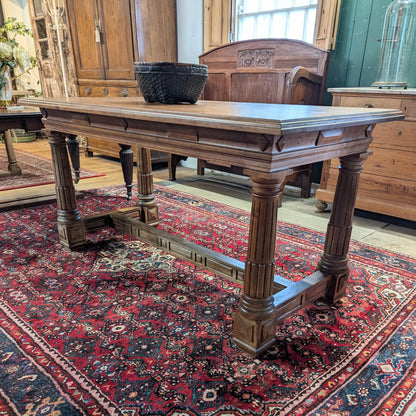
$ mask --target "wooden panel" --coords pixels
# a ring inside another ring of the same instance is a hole
[[[413,203],[416,199],[416,180],[404,182],[401,178],[390,178],[386,176],[375,175],[370,173],[365,174],[365,165],[364,170],[360,178],[360,185],[358,195],[361,200],[361,204],[356,207],[363,209],[364,200],[367,199],[382,202],[388,201],[397,205],[397,209],[401,205],[406,205],[413,206]],[[331,172],[328,183],[328,190],[334,192],[338,175],[337,169],[331,167]],[[371,206],[365,209],[367,209],[372,212]],[[384,212],[380,212],[386,214],[391,215],[390,213]],[[368,160],[364,163],[367,164]]]
[[[101,46],[104,59],[105,79],[134,79],[134,68],[133,45],[132,30],[130,8],[130,0],[100,0],[99,4],[101,18],[102,38]]]
[[[95,0],[72,0],[67,2],[68,11],[73,42],[77,73],[77,77],[84,78],[101,79],[105,77],[103,65],[103,59],[99,43],[95,41],[95,23],[98,22],[99,18]]]
[[[400,100],[397,100],[397,98],[382,97],[360,96],[355,95],[355,96],[341,96],[340,106],[353,107],[363,107],[386,108],[400,108]]]
[[[137,40],[139,56],[139,61],[177,61],[176,7],[176,0],[135,0]]]
[[[356,71],[355,71],[357,78],[359,75],[359,84],[354,85],[366,86],[370,86],[376,81],[380,51],[383,24],[386,10],[392,0],[379,0],[370,2],[360,2],[360,6],[363,6],[367,8],[369,12],[365,19],[360,21],[360,24],[368,27],[366,41],[362,49],[351,51],[352,56],[357,54],[355,62]],[[357,46],[364,41],[358,36],[354,40],[354,46]]]
[[[225,44],[229,42],[229,34],[231,33],[230,14],[231,2],[228,0],[204,0],[204,50],[205,52],[211,49]]]
[[[372,146],[370,148],[374,153],[367,160],[364,165],[363,177],[367,173],[371,173],[372,176],[377,176],[381,177],[394,178],[401,180],[403,184],[410,179],[410,172],[416,172],[416,152],[402,151],[397,150],[393,152],[389,149],[384,149]],[[338,173],[335,168],[338,163],[335,159],[334,164],[334,170],[330,171],[330,178]]]
[[[377,125],[374,130],[372,147],[380,147],[393,150],[398,149],[407,151],[410,149],[416,149],[415,142],[416,123],[412,122],[392,122],[382,125]],[[414,157],[416,158],[416,153]]]
[[[229,78],[223,73],[212,73],[208,75],[208,79],[203,93],[203,99],[210,100],[226,100],[226,101],[230,100],[229,85]]]
[[[341,0],[319,0],[317,7],[315,28],[314,41],[314,45],[327,50],[334,49],[335,45],[337,31],[340,6]]]
[[[231,90],[230,101],[248,102],[276,103],[283,94],[283,82],[279,78],[279,74],[261,73],[236,73],[231,75]]]
[[[359,107],[389,108],[399,109],[405,113],[406,119],[408,121],[416,120],[416,102],[412,99],[402,98],[399,94],[395,96],[391,94],[392,90],[390,90],[386,95],[378,94],[375,96],[366,93],[365,96],[355,94],[347,95],[342,95],[337,98],[334,104],[342,106]]]
[[[116,97],[139,96],[141,95],[140,91],[138,87],[133,88],[131,87],[116,86],[96,85],[79,85],[79,96],[83,96],[85,97],[89,96]]]
[[[285,39],[264,39],[260,40],[240,41],[224,45],[201,55],[199,61],[204,64],[208,65],[210,74],[214,72],[234,73],[239,71],[250,72],[272,72],[285,73],[300,65],[313,72],[319,75],[326,73],[329,52],[326,51],[300,41]]]
[[[406,120],[411,121],[416,121],[416,100],[408,99],[403,99],[401,102],[400,110],[404,112],[406,116]]]

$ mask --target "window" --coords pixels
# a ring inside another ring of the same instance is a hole
[[[265,38],[288,38],[306,41],[309,43],[314,43],[314,35],[317,4],[318,0],[235,0],[234,31],[234,40],[241,40]]]
[[[303,40],[323,49],[334,49],[340,4],[340,0],[204,0],[204,51],[208,50],[226,43],[232,41],[260,38],[289,38]]]
[[[46,59],[50,58],[50,54],[49,45],[46,27],[45,15],[43,9],[41,0],[33,0],[33,4],[35,27],[33,28],[36,32],[36,38],[39,45],[40,53],[42,59]]]

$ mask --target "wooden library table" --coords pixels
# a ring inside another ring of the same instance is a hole
[[[8,168],[9,174],[3,174],[3,176],[20,175],[23,173],[22,172],[15,155],[12,139],[10,132],[11,129],[23,129],[26,131],[40,131],[43,127],[41,120],[41,113],[38,108],[16,106],[16,107],[11,106],[6,109],[0,109],[0,133],[2,133],[8,159]]]
[[[314,300],[323,297],[333,303],[345,294],[348,275],[348,253],[355,199],[362,163],[366,159],[373,129],[376,123],[403,119],[403,113],[399,110],[224,102],[200,101],[196,104],[169,105],[145,103],[141,98],[88,98],[62,99],[22,99],[22,104],[38,106],[41,110],[53,157],[58,209],[58,232],[62,244],[71,249],[85,244],[87,231],[109,226],[154,244],[202,267],[243,283],[243,291],[234,320],[234,341],[243,350],[252,355],[259,355],[274,342],[277,322]],[[252,182],[252,206],[247,257],[245,264],[178,238],[157,228],[159,218],[154,196],[150,156],[150,149],[204,159],[224,166],[241,165]],[[323,253],[315,272],[297,283],[275,275],[275,252],[278,200],[282,184],[293,167],[330,159],[340,157],[340,172]],[[137,146],[139,156],[137,166],[138,200],[134,207],[82,218],[77,207],[76,199],[65,142],[68,135],[83,135],[123,144],[124,151],[129,146]]]

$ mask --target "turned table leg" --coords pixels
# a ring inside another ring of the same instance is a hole
[[[61,243],[65,246],[71,249],[83,245],[86,240],[86,230],[77,206],[76,201],[75,189],[73,184],[71,170],[66,143],[66,135],[54,132],[48,132],[48,137],[52,155],[54,173],[56,185],[55,185],[57,201],[57,216],[58,232]]]
[[[76,135],[68,135],[67,146],[73,169],[75,178],[74,181],[77,185],[80,179],[80,168],[79,147],[79,142]]]
[[[276,174],[260,176],[251,173],[250,178],[253,182],[252,191],[253,196],[250,225],[248,251],[245,265],[244,280],[244,288],[234,320],[234,341],[241,349],[256,357],[274,343],[275,337],[277,316],[275,311],[273,293],[273,287],[275,268],[275,253],[277,218],[279,198],[285,178],[292,171],[284,171]]]
[[[8,159],[8,171],[9,171],[11,175],[15,175],[19,176],[23,174],[22,173],[20,166],[18,164],[15,153],[13,145],[13,143],[11,135],[10,130],[4,130],[6,131],[2,131],[5,144],[6,151]]]
[[[123,176],[125,184],[127,191],[127,195],[128,201],[132,199],[133,175],[133,169],[134,163],[133,156],[133,152],[130,145],[119,144],[121,150],[119,151],[120,161],[122,168]]]
[[[142,221],[150,225],[157,225],[159,222],[158,208],[155,200],[154,193],[152,168],[151,159],[151,154],[149,149],[141,148],[137,148],[137,180],[138,194],[136,204],[140,212],[141,221]]]
[[[371,152],[360,153],[340,158],[339,174],[332,207],[331,215],[327,230],[324,251],[317,268],[327,276],[331,276],[328,290],[326,296],[327,301],[332,303],[337,301],[345,294],[349,272],[348,259],[348,252],[351,236],[355,202],[358,188],[359,178],[363,163]]]

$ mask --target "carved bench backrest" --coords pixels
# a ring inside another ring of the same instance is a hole
[[[202,98],[207,100],[263,102],[270,103],[290,103],[317,104],[321,103],[325,86],[326,75],[329,56],[329,51],[323,50],[301,41],[286,39],[261,39],[235,42],[218,47],[201,55],[199,59],[200,63],[208,65],[208,79]],[[307,73],[312,73],[312,78],[308,77]],[[299,70],[303,70],[303,75],[299,74]]]

